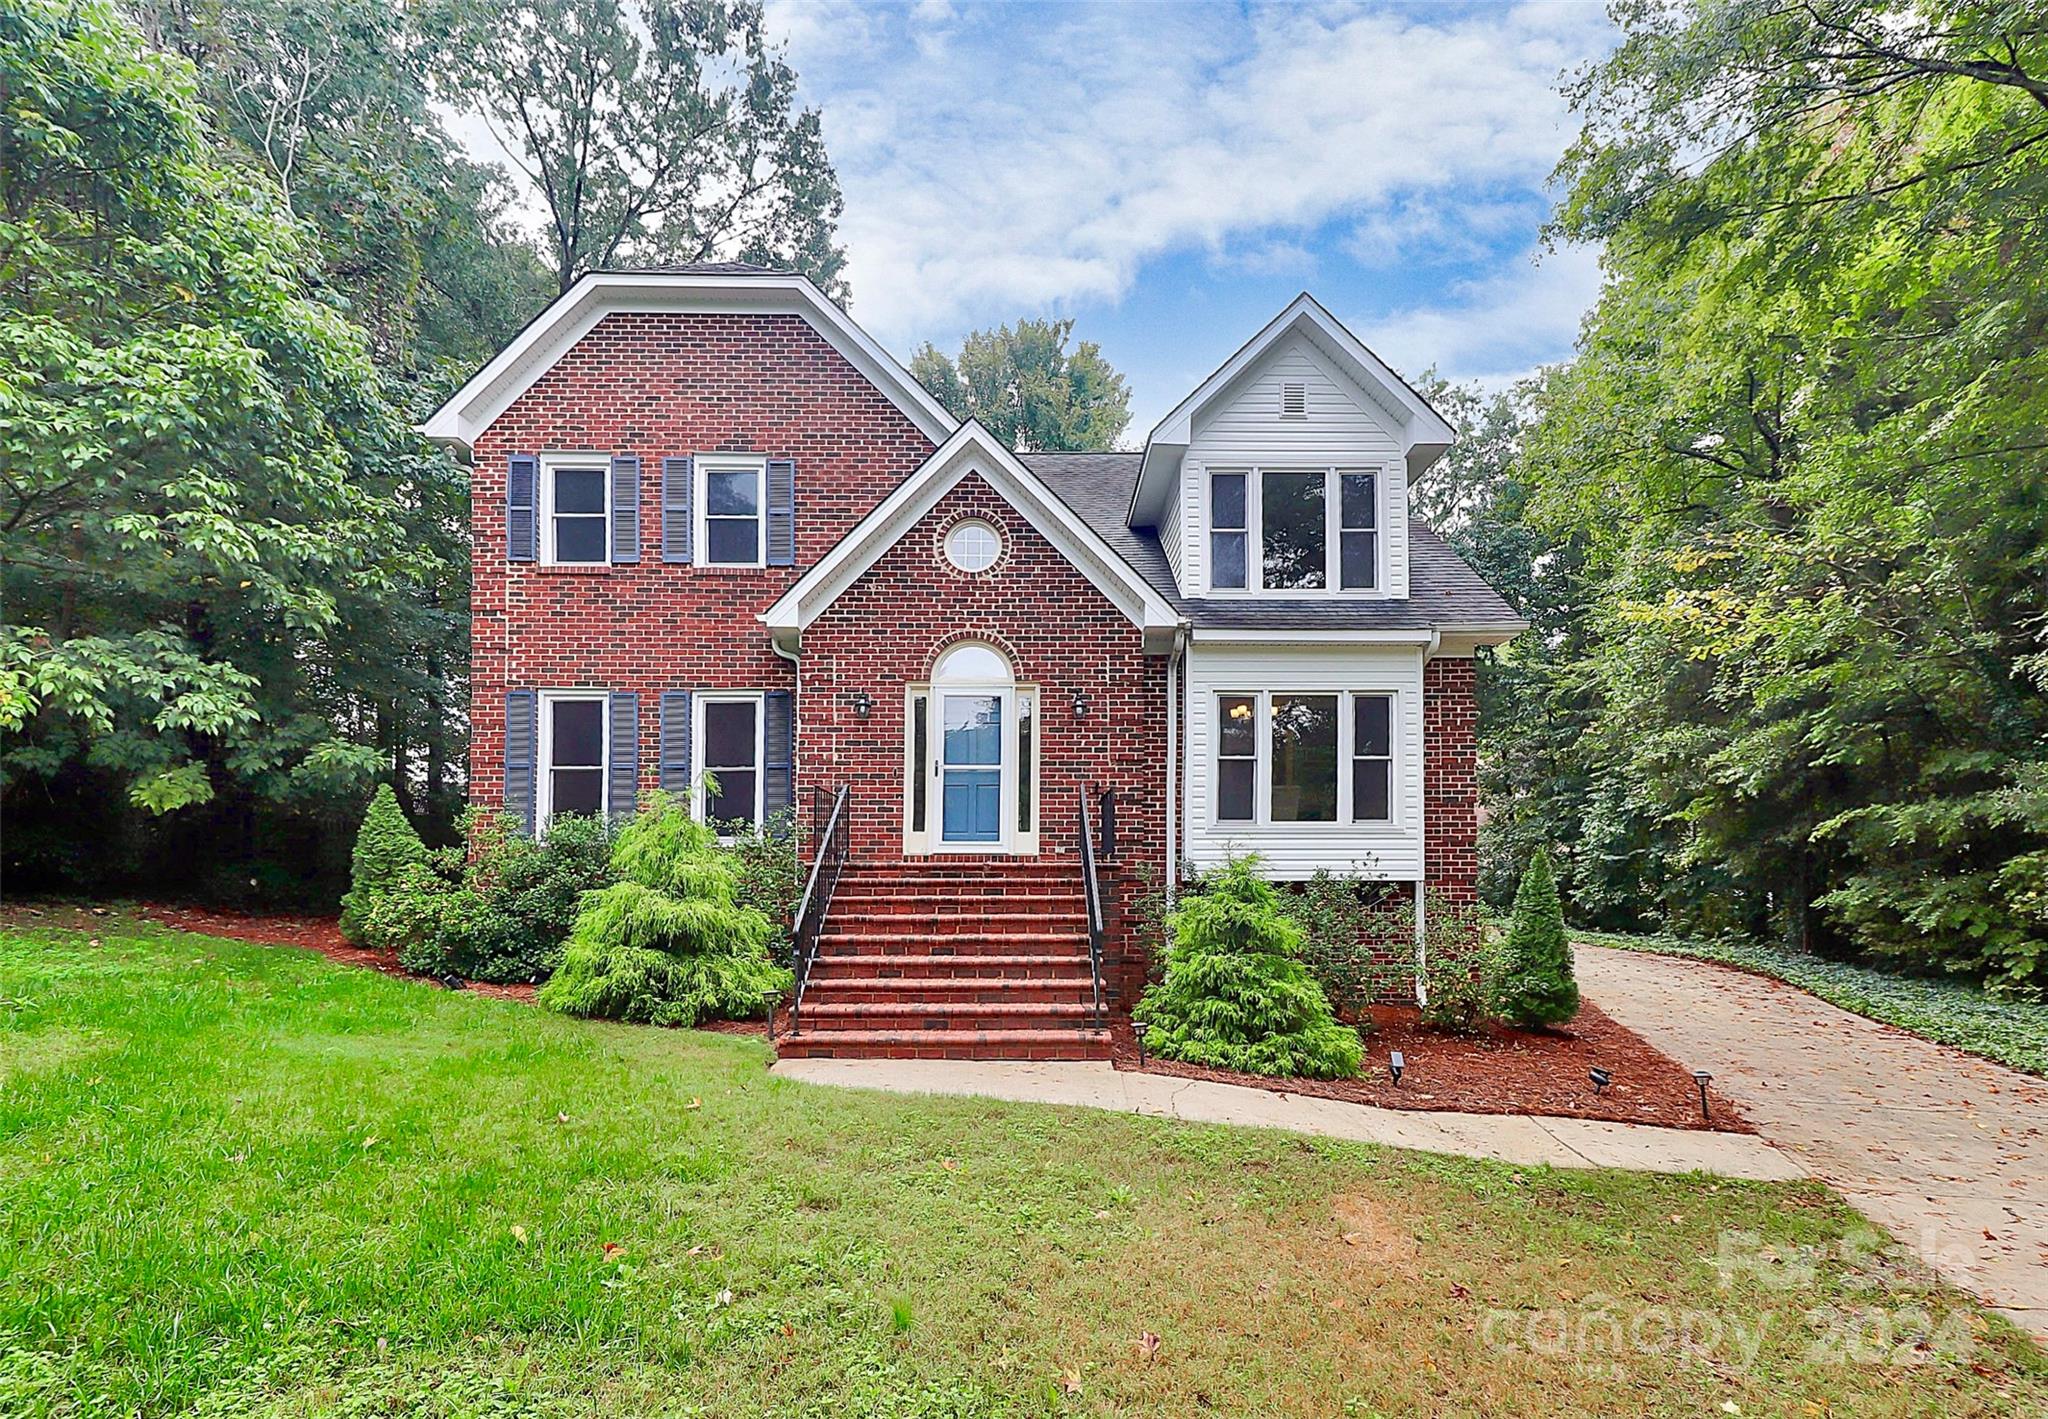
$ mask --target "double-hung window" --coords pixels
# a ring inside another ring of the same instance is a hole
[[[607,762],[606,696],[591,694],[547,694],[542,699],[541,741],[544,757],[540,780],[544,800],[537,806],[542,823],[566,814],[600,815],[604,812]]]
[[[606,460],[591,458],[546,459],[542,464],[544,561],[564,565],[599,564],[609,561],[609,468]]]
[[[1288,691],[1243,692],[1216,695],[1215,781],[1212,820],[1219,824],[1385,824],[1393,821],[1394,790],[1393,695],[1384,692]]]
[[[695,740],[701,747],[697,778],[702,787],[701,819],[724,832],[749,830],[762,822],[763,706],[759,694],[722,696],[708,693],[699,697],[700,722]]]
[[[699,484],[696,505],[701,509],[698,544],[703,550],[700,562],[710,565],[757,567],[765,565],[764,495],[765,461],[757,458],[726,458],[708,454],[696,460]]]
[[[1220,591],[1245,590],[1288,593],[1367,592],[1380,586],[1379,475],[1371,470],[1336,468],[1211,469],[1209,476],[1210,589]]]

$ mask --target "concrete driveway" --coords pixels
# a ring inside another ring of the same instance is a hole
[[[1958,1286],[2048,1341],[2048,1083],[1843,1011],[1791,986],[1712,964],[1579,944],[1578,975],[1585,996],[1688,1068],[1706,1068],[1765,1135]]]

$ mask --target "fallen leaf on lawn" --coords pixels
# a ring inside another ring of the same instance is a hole
[[[603,1257],[608,1260],[625,1250],[622,1244],[606,1241],[602,1246]]]
[[[1741,1412],[1740,1407],[1734,1400],[1725,1400],[1721,1402],[1720,1408],[1723,1412],[1731,1414],[1738,1414]]]
[[[1669,1219],[1672,1224],[1680,1224],[1685,1220],[1683,1214],[1671,1214]]]
[[[1112,1215],[1111,1211],[1107,1209],[1098,1209],[1093,1214],[1094,1218],[1098,1220],[1110,1218]]]
[[[1061,1385],[1065,1393],[1079,1395],[1082,1391],[1082,1383],[1080,1371],[1070,1368],[1063,1370],[1061,1377]]]
[[[376,1135],[372,1134],[365,1137],[362,1142],[361,1147],[366,1150],[377,1146],[382,1140]]]
[[[1347,1298],[1341,1296],[1332,1298],[1327,1303],[1328,1308],[1332,1310],[1343,1310],[1347,1308],[1348,1303]]]
[[[1356,1247],[1364,1241],[1364,1232],[1353,1231],[1341,1233],[1341,1240],[1347,1245]]]
[[[1135,1344],[1148,1363],[1155,1361],[1162,1343],[1159,1335],[1148,1330],[1143,1332]]]
[[[717,1304],[721,1306],[730,1306],[734,1300],[733,1292],[729,1289],[722,1289],[716,1295]]]
[[[570,1116],[563,1112],[558,1112],[556,1116],[556,1122],[559,1124],[566,1124],[570,1122]]]
[[[794,1338],[796,1333],[793,1324],[785,1321],[782,1328],[785,1338]]]
[[[1453,1282],[1450,1287],[1450,1294],[1453,1298],[1462,1300],[1470,1297],[1471,1293],[1468,1287],[1461,1283]]]
[[[523,1247],[528,1244],[528,1235],[526,1229],[521,1225],[515,1224],[510,1229],[511,1236]]]
[[[702,1255],[706,1249],[701,1243],[688,1249],[686,1255],[692,1257]]]
[[[946,1158],[941,1160],[941,1166],[948,1171],[958,1171],[960,1167],[959,1161],[954,1158]]]
[[[686,1111],[699,1111],[702,1107],[702,1101],[700,1097],[693,1096],[688,1102],[686,1106]]]

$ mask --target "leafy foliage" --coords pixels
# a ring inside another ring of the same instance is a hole
[[[1278,894],[1279,907],[1302,929],[1302,960],[1336,1006],[1363,1025],[1371,1004],[1413,998],[1415,921],[1413,905],[1383,882],[1320,870],[1297,891]]]
[[[585,898],[560,967],[539,993],[540,1004],[563,1013],[687,1027],[704,1018],[742,1018],[760,1013],[792,983],[791,973],[771,960],[768,948],[775,931],[767,915],[736,901],[737,880],[711,829],[692,820],[682,805],[658,794],[652,803],[619,832],[611,858],[620,881]]]
[[[1274,889],[1256,874],[1256,858],[1236,859],[1207,878],[1206,891],[1181,903],[1171,919],[1175,942],[1168,952],[1164,979],[1145,993],[1136,1012],[1144,1023],[1146,1048],[1163,1057],[1213,1067],[1270,1075],[1333,1078],[1357,1074],[1364,1051],[1357,1032],[1335,1020],[1324,992],[1300,962],[1301,930],[1282,910]]]
[[[1070,353],[1067,348],[1074,321],[1025,319],[993,330],[969,333],[956,360],[927,343],[915,352],[910,366],[913,376],[958,419],[975,418],[1017,451],[1110,450],[1130,422],[1129,393],[1124,377],[1105,361],[1096,342],[1083,341]]]
[[[1570,943],[1565,932],[1560,901],[1548,854],[1540,850],[1531,858],[1517,893],[1509,925],[1493,956],[1493,1010],[1503,1022],[1520,1026],[1545,1026],[1563,1023],[1577,1013],[1579,1001]]]
[[[447,28],[440,81],[447,96],[480,112],[551,217],[546,240],[560,291],[587,271],[619,265],[738,258],[795,268],[843,305],[848,296],[835,226],[842,205],[838,181],[825,152],[819,113],[798,106],[796,73],[765,32],[762,6],[747,0],[452,0],[440,8]]]
[[[544,979],[557,969],[586,894],[614,881],[611,834],[603,820],[575,815],[555,819],[541,839],[527,838],[508,815],[473,813],[466,820],[467,851],[442,853],[432,868],[415,868],[369,913],[367,937],[371,944],[397,950],[401,964],[423,973],[494,982],[532,982]]]
[[[389,784],[380,784],[366,809],[352,855],[350,892],[343,898],[339,929],[350,941],[364,942],[366,918],[378,899],[396,887],[408,868],[426,864],[426,849],[397,800]]]

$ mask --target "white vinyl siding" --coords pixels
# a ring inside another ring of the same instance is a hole
[[[1196,423],[1182,468],[1177,513],[1170,513],[1160,531],[1179,585],[1189,595],[1208,595],[1210,588],[1207,503],[1209,470],[1241,468],[1352,468],[1373,471],[1379,478],[1379,586],[1372,591],[1292,593],[1306,595],[1406,598],[1408,594],[1408,491],[1400,419],[1345,376],[1302,335],[1282,341]],[[1282,383],[1302,383],[1307,407],[1303,418],[1281,418]]]
[[[1416,880],[1423,867],[1422,649],[1417,646],[1197,643],[1189,647],[1185,669],[1183,856],[1199,868],[1216,867],[1231,854],[1260,853],[1269,874],[1283,880],[1306,879],[1321,867],[1337,872],[1365,872],[1395,880]],[[1351,695],[1378,694],[1392,696],[1390,818],[1384,821],[1273,822],[1264,764],[1258,769],[1258,811],[1253,822],[1216,820],[1220,696],[1257,695],[1259,753],[1268,756],[1266,709],[1272,695],[1336,694],[1343,698],[1340,762],[1347,777],[1353,756]]]

